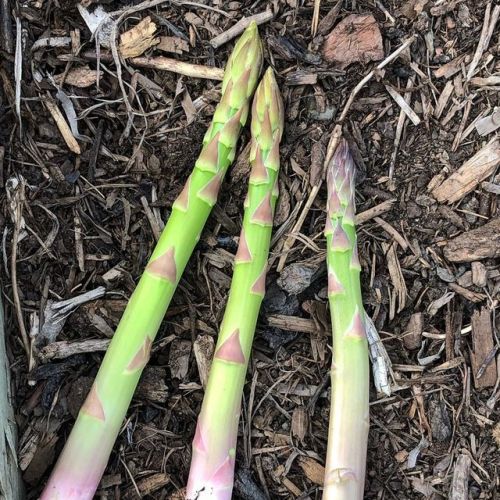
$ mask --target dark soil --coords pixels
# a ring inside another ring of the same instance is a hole
[[[150,14],[161,35],[191,38],[190,51],[175,55],[149,49],[146,55],[163,55],[198,64],[223,68],[234,40],[214,50],[207,42],[245,16],[273,8],[276,17],[260,27],[267,63],[275,67],[286,107],[286,127],[282,147],[281,191],[266,299],[258,326],[243,405],[235,498],[319,498],[327,439],[330,359],[323,228],[326,191],[322,188],[286,261],[297,268],[279,283],[276,268],[285,239],[299,214],[294,207],[309,196],[312,182],[321,174],[321,161],[332,130],[353,88],[375,65],[355,63],[342,70],[321,59],[324,38],[341,19],[352,13],[373,14],[380,28],[386,57],[411,35],[416,37],[409,50],[373,77],[356,98],[343,128],[358,165],[357,212],[362,212],[394,198],[390,210],[358,226],[364,300],[393,365],[392,395],[378,394],[371,383],[371,422],[365,499],[448,498],[458,457],[471,457],[467,498],[500,499],[498,403],[488,401],[498,388],[499,367],[490,383],[477,375],[477,363],[490,377],[499,354],[480,358],[473,336],[489,335],[496,349],[499,344],[496,310],[500,296],[499,260],[485,259],[478,263],[446,261],[442,250],[448,240],[500,216],[497,194],[480,184],[454,204],[438,203],[427,188],[436,175],[449,176],[499,132],[481,138],[475,129],[463,136],[472,122],[500,105],[498,86],[474,84],[466,80],[469,61],[454,76],[437,78],[433,71],[461,55],[473,56],[478,45],[488,2],[381,1],[394,20],[385,16],[378,1],[342,1],[338,15],[311,37],[312,2],[205,2],[216,10],[168,2],[125,16],[120,28],[122,33]],[[15,51],[8,51],[9,32],[1,31],[4,48],[0,52],[0,170],[3,248],[2,281],[19,438],[18,459],[30,499],[37,497],[63,445],[102,359],[102,343],[113,331],[154,246],[158,221],[167,220],[172,203],[190,173],[219,95],[219,83],[150,69],[121,70],[133,115],[128,114],[113,62],[101,62],[99,82],[84,88],[62,84],[78,116],[80,155],[71,152],[44,103],[50,98],[63,110],[51,78],[79,67],[98,68],[81,55],[96,45],[73,1],[9,3],[11,40],[15,48],[17,16],[22,28],[21,116],[16,115]],[[227,180],[153,347],[153,354],[127,416],[98,493],[98,498],[139,498],[179,498],[187,480],[196,418],[204,395],[191,343],[200,335],[215,336],[223,314],[241,220],[248,170],[242,154]],[[105,296],[88,302],[69,315],[56,340],[88,341],[82,353],[47,360],[35,348],[49,342],[42,334],[47,302],[74,297],[104,285]],[[500,43],[497,27],[477,66],[476,78],[498,74]],[[417,127],[407,118],[399,138],[396,129],[401,110],[385,88],[411,94],[410,106],[422,120]],[[73,37],[72,45],[31,49],[36,40],[45,37]],[[33,368],[29,369],[16,310],[33,345]],[[472,315],[486,308],[491,328],[471,330]],[[432,112],[450,80],[454,90],[439,118]],[[8,198],[15,176],[22,176],[23,200]],[[316,76],[316,84],[296,85],[297,71]],[[89,1],[113,12],[122,2]],[[321,1],[320,22],[337,2]],[[407,327],[414,314],[422,312],[420,330]],[[276,315],[290,316],[287,326],[276,327]],[[392,180],[388,177],[394,149],[398,147]],[[248,129],[241,137],[240,152],[249,141]],[[15,250],[17,275],[14,282],[11,256]],[[495,171],[484,180],[500,186]],[[189,102],[205,102],[194,115]],[[307,332],[297,318],[310,320]],[[17,231],[11,207],[18,209]],[[436,355],[427,365],[421,359]]]

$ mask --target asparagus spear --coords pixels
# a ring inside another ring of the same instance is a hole
[[[363,496],[369,417],[369,378],[368,349],[360,283],[360,264],[358,259],[356,235],[354,220],[355,206],[355,166],[346,141],[342,140],[335,153],[327,173],[328,202],[325,232],[327,243],[328,286],[333,338],[333,355],[331,373],[331,407],[328,444],[323,498],[327,500],[361,500]]]
[[[152,344],[179,280],[214,204],[223,178],[234,158],[240,130],[247,120],[250,99],[256,86],[262,63],[262,48],[256,24],[252,23],[238,41],[228,61],[222,86],[222,98],[214,113],[213,120],[204,138],[202,150],[189,179],[173,206],[172,212],[142,277],[128,304],[92,387],[41,498],[47,500],[92,499],[103,473],[110,454],[143,369],[149,358]]]
[[[268,69],[257,89],[253,102],[251,127],[252,139],[250,158],[252,167],[245,207],[243,225],[236,255],[232,282],[227,305],[220,331],[204,399],[198,421],[193,443],[193,454],[187,490],[187,499],[212,499],[223,500],[231,498],[233,483],[237,436],[242,394],[256,324],[265,289],[266,272],[275,203],[278,195],[277,181],[279,165],[279,146],[283,128],[283,113],[281,97],[272,69]]]

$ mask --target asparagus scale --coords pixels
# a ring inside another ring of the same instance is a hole
[[[355,226],[355,165],[346,141],[342,139],[335,153],[327,173],[328,200],[325,232],[327,243],[328,288],[333,340],[333,352],[331,372],[331,402],[328,444],[323,499],[328,500],[363,500],[369,420],[369,375],[368,348],[365,325],[365,315],[361,297],[360,273]]]
[[[250,155],[251,173],[238,249],[235,257],[233,277],[226,309],[221,326],[204,398],[195,433],[192,450],[192,460],[187,489],[187,499],[202,499],[230,500],[232,494],[238,428],[242,395],[256,325],[261,304],[265,291],[267,265],[275,205],[278,194],[279,145],[283,129],[283,108],[280,94],[272,69],[268,69],[257,89],[253,102],[251,128],[252,140]]]
[[[212,122],[204,137],[202,150],[193,170],[181,193],[174,203],[171,215],[136,288],[131,297],[91,389],[43,493],[40,500],[92,499],[103,473],[143,369],[149,360],[152,345],[162,320],[181,276],[198,240],[216,199],[226,171],[234,159],[241,127],[246,123],[250,100],[256,86],[262,63],[262,48],[256,24],[252,23],[237,42],[227,64],[222,85],[222,98],[215,111]]]

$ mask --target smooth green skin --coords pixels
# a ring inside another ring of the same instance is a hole
[[[253,22],[239,39],[227,64],[222,90],[223,97],[214,114],[214,118],[205,136],[203,149],[184,190],[174,204],[171,215],[155,248],[147,267],[131,297],[101,366],[89,395],[80,412],[75,424],[42,495],[41,500],[92,499],[103,473],[143,369],[148,362],[151,347],[182,273],[194,249],[217,197],[217,189],[234,157],[241,127],[246,122],[250,99],[253,94],[262,64],[262,49],[257,27]],[[214,189],[202,191],[215,180]],[[207,155],[206,151],[215,151],[215,155]]]
[[[333,159],[328,178],[329,198],[334,191],[341,203],[340,207],[335,208],[330,201],[327,216],[332,224],[325,231],[327,242],[327,262],[329,273],[329,299],[333,339],[333,352],[331,374],[331,401],[328,445],[323,496],[325,500],[363,500],[369,418],[369,362],[360,281],[360,269],[356,247],[356,233],[354,225],[354,164],[345,140],[339,146]],[[340,225],[349,242],[348,248],[338,244],[339,239],[333,230],[336,224]],[[350,216],[345,218],[345,212],[348,205],[350,209]],[[332,271],[337,280],[331,279]]]
[[[211,368],[193,445],[193,454],[187,490],[187,499],[208,499],[227,500],[231,498],[241,401],[255,329],[264,293],[263,288],[256,294],[254,285],[260,277],[264,287],[272,228],[272,218],[278,193],[277,188],[279,160],[266,161],[271,148],[279,152],[279,144],[283,128],[283,114],[280,94],[272,70],[268,69],[256,92],[252,113],[252,148],[251,155],[252,173],[250,177],[248,195],[245,205],[242,234],[238,252],[236,256],[232,282]],[[254,217],[258,208],[270,202],[267,224],[256,223]],[[265,130],[263,123],[269,120],[273,132],[271,137]],[[242,258],[245,240],[252,258]],[[257,178],[256,171],[267,171],[267,181]],[[224,351],[224,346],[230,349],[225,356],[219,354]],[[239,338],[234,336],[235,331],[239,332]]]

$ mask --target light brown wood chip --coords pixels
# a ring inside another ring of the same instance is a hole
[[[475,188],[482,181],[491,175],[500,164],[500,139],[496,138],[491,141],[466,162],[460,168],[441,184],[436,187],[432,190],[432,195],[440,202],[453,203],[461,199]]]
[[[475,311],[472,317],[472,335],[473,351],[471,354],[471,360],[475,387],[480,390],[488,387],[492,387],[496,384],[497,374],[491,315],[488,307],[484,307],[479,311]]]
[[[497,218],[480,227],[463,233],[449,242],[443,249],[446,259],[452,262],[471,262],[482,259],[500,257],[500,218]]]

